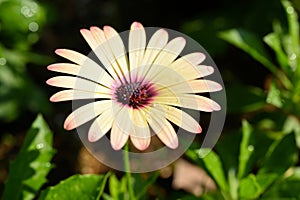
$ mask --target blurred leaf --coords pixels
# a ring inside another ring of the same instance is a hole
[[[120,199],[124,199],[129,198],[129,195],[127,189],[127,183],[126,176],[123,176],[119,181],[115,174],[112,174],[110,177],[109,182],[109,186],[110,198],[114,199],[115,200]]]
[[[278,177],[278,175],[273,173],[269,173],[267,174],[260,174],[256,175],[256,181],[260,187],[261,191],[262,194]]]
[[[119,182],[115,174],[112,174],[109,179],[109,187],[110,195],[112,198],[113,199],[118,200],[119,198],[119,192],[120,188],[119,186]]]
[[[220,33],[219,36],[226,41],[243,50],[250,55],[256,60],[263,64],[265,66],[272,72],[276,74],[278,70],[273,64],[270,60],[270,57],[264,47],[260,40],[254,33],[241,29],[232,29]]]
[[[225,175],[223,169],[222,163],[218,155],[210,149],[203,149],[205,148],[197,150],[197,153],[199,157],[203,161],[208,172],[212,177],[215,181],[216,183],[222,191],[227,192],[228,190],[228,185],[226,181]]]
[[[286,178],[282,178],[282,179],[278,181],[274,184],[272,186],[269,190],[264,193],[263,198],[267,198],[272,199],[282,197],[280,198],[293,199],[300,199],[299,187],[300,183],[300,170],[299,168],[295,168],[294,170],[293,168],[293,174],[290,176]]]
[[[252,133],[253,129],[249,123],[245,120],[243,120],[242,125],[242,133],[243,135],[242,140],[240,144],[239,164],[238,171],[238,178],[242,178],[242,177],[246,176],[246,175],[250,169],[248,168],[252,167],[248,164],[248,162],[254,151],[254,148],[252,138]]]
[[[261,191],[260,187],[256,181],[255,175],[251,174],[245,178],[241,180],[239,187],[239,197],[242,199],[254,199],[258,197],[260,195]]]
[[[46,177],[52,167],[50,162],[53,156],[55,151],[52,147],[52,134],[48,126],[40,114],[33,123],[26,136],[25,141],[15,161],[12,162],[9,169],[10,171],[8,179],[5,185],[5,190],[3,195],[3,199],[22,199],[26,200],[29,199],[33,199],[41,187],[46,181]]]
[[[289,66],[289,62],[287,56],[283,50],[281,44],[281,42],[280,37],[278,33],[271,33],[267,35],[263,38],[263,39],[265,43],[269,45],[274,51],[276,55],[278,61],[281,67],[283,68],[286,73],[290,73],[291,72],[291,68]]]
[[[289,53],[289,59],[293,69],[296,69],[300,67],[299,59],[300,54],[299,53],[299,26],[298,17],[297,13],[290,2],[290,1],[285,0],[281,0],[282,4],[286,12],[288,21],[289,29],[289,37],[291,48],[292,49]],[[300,71],[300,69],[297,70]]]
[[[41,193],[40,200],[57,200],[55,199],[64,200],[71,200],[69,199],[76,200],[86,200],[99,199],[103,192],[107,179],[110,174],[111,173],[107,173],[104,177],[104,175],[74,175],[60,182],[60,183],[45,190]]]
[[[241,180],[239,187],[239,197],[242,199],[254,199],[258,198],[261,194],[263,194],[268,187],[275,181],[278,176],[274,174],[260,174],[256,176],[252,174]]]
[[[292,115],[288,116],[283,126],[283,132],[287,134],[294,132],[295,133],[295,137],[296,143],[298,148],[300,149],[300,124],[299,119],[294,116],[290,116]]]
[[[156,172],[150,175],[151,176],[146,179],[148,180],[143,180],[141,176],[141,174],[132,174],[132,177],[133,175],[135,181],[134,182],[136,198],[139,199],[146,194],[148,189],[151,185],[155,183],[155,182],[159,176],[159,171]]]
[[[266,102],[275,106],[276,107],[281,108],[283,105],[282,101],[281,92],[277,85],[275,81],[272,81],[270,85],[270,86],[267,98],[266,97]]]
[[[265,106],[265,100],[266,96],[264,92],[260,88],[242,85],[243,84],[239,84],[235,85],[226,87],[227,105],[228,112],[231,113],[249,112],[254,111],[261,109]]]
[[[241,29],[234,29],[226,31],[220,32],[219,36],[226,41],[241,49],[247,53],[251,56],[256,60],[262,64],[274,74],[283,84],[286,88],[290,88],[293,86],[292,85],[286,76],[272,63],[269,55],[266,51],[261,41],[254,33]]]
[[[294,134],[288,134],[278,141],[276,141],[271,145],[267,154],[266,153],[266,158],[258,172],[258,174],[264,174],[273,173],[279,175],[277,176],[282,176],[285,171],[296,163],[298,159],[298,150],[295,143],[295,139]]]

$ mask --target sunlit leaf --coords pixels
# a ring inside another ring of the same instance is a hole
[[[109,173],[106,175],[74,175],[67,179],[60,182],[60,183],[45,190],[41,193],[40,200],[71,200],[69,199],[76,200],[95,200],[100,198],[104,190],[105,185],[108,177],[110,175]]]
[[[300,67],[300,63],[298,63],[300,54],[299,53],[300,49],[299,44],[299,27],[298,16],[296,11],[290,2],[290,1],[285,0],[281,0],[282,4],[286,12],[288,21],[289,29],[289,38],[292,51],[288,52],[289,54],[289,59],[292,66],[292,68],[296,69],[298,66],[298,68]],[[298,70],[298,71],[300,70],[299,68]]]
[[[223,168],[222,163],[218,155],[210,149],[203,149],[205,148],[197,150],[197,152],[199,157],[204,163],[207,170],[212,177],[215,181],[222,191],[228,191],[228,185],[225,176]]]
[[[270,86],[267,98],[266,97],[266,102],[275,106],[279,108],[281,108],[283,105],[282,95],[280,90],[277,85],[273,80],[270,85]]]
[[[295,134],[296,143],[298,148],[300,149],[300,124],[298,118],[297,118],[294,116],[288,116],[283,126],[283,132],[288,134],[294,132]]]
[[[274,51],[276,55],[278,61],[280,65],[284,70],[286,73],[290,73],[292,71],[290,67],[289,68],[289,63],[288,58],[284,51],[283,50],[281,44],[281,39],[279,35],[279,34],[274,32],[267,35],[263,38],[264,42],[270,46]]]
[[[258,197],[260,195],[261,191],[260,187],[256,180],[255,176],[252,174],[251,174],[245,178],[241,180],[239,187],[239,197],[242,199],[254,199]]]
[[[269,55],[265,49],[261,41],[254,33],[247,31],[243,29],[233,29],[231,30],[224,31],[219,34],[221,38],[237,47],[241,49],[247,53],[253,58],[262,64],[274,74],[283,84],[286,88],[291,88],[292,86],[291,82],[288,79],[272,62]]]
[[[254,151],[253,141],[252,136],[252,130],[253,130],[251,126],[248,122],[244,120],[242,123],[242,133],[243,135],[242,140],[240,144],[239,164],[238,171],[238,177],[241,178],[245,176],[250,169],[249,170],[250,165],[248,165],[248,162]]]
[[[33,123],[31,127],[27,133],[25,141],[15,161],[10,164],[9,172],[10,171],[8,179],[5,185],[5,190],[3,195],[3,199],[20,199],[24,200],[33,199],[43,184],[47,181],[46,177],[53,165],[50,162],[54,154],[54,150],[52,147],[52,134],[48,126],[40,114]]]

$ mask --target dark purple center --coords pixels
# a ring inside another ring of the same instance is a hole
[[[140,82],[137,82],[133,83],[129,83],[123,84],[116,89],[115,93],[117,101],[123,104],[123,105],[127,105],[133,108],[138,108],[143,107],[150,104],[152,102],[153,98],[156,94],[154,90],[153,85],[149,83],[145,84],[143,84]]]

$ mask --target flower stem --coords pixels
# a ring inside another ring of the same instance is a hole
[[[130,200],[136,200],[136,198],[134,194],[132,179],[130,170],[129,153],[129,142],[127,142],[127,144],[125,146],[124,156],[124,160],[126,175],[127,182],[129,194]]]

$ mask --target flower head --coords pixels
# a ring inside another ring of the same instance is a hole
[[[94,142],[98,140],[110,130],[110,138],[113,149],[117,150],[121,149],[129,138],[137,149],[144,150],[149,146],[151,139],[151,132],[157,135],[160,140],[170,148],[174,149],[178,147],[178,138],[174,129],[170,122],[192,133],[200,133],[202,129],[196,120],[179,108],[185,108],[208,112],[221,109],[218,103],[208,98],[198,94],[201,93],[218,91],[222,89],[221,85],[213,81],[201,79],[203,77],[211,74],[215,71],[212,66],[201,65],[206,56],[200,52],[191,53],[181,57],[179,56],[186,44],[184,37],[177,37],[169,41],[167,31],[160,29],[155,32],[147,43],[145,30],[141,23],[135,22],[131,25],[128,41],[128,53],[120,35],[111,26],[104,26],[103,30],[97,27],[91,27],[90,30],[84,29],[80,31],[97,57],[98,61],[74,51],[65,49],[59,49],[54,52],[74,63],[58,63],[47,66],[49,70],[68,74],[74,76],[57,76],[47,80],[47,84],[58,87],[69,88],[53,95],[50,100],[54,102],[84,99],[95,99],[95,101],[78,108],[67,117],[64,124],[65,130],[71,130],[93,119],[95,119],[89,129],[88,136],[89,141]]]

